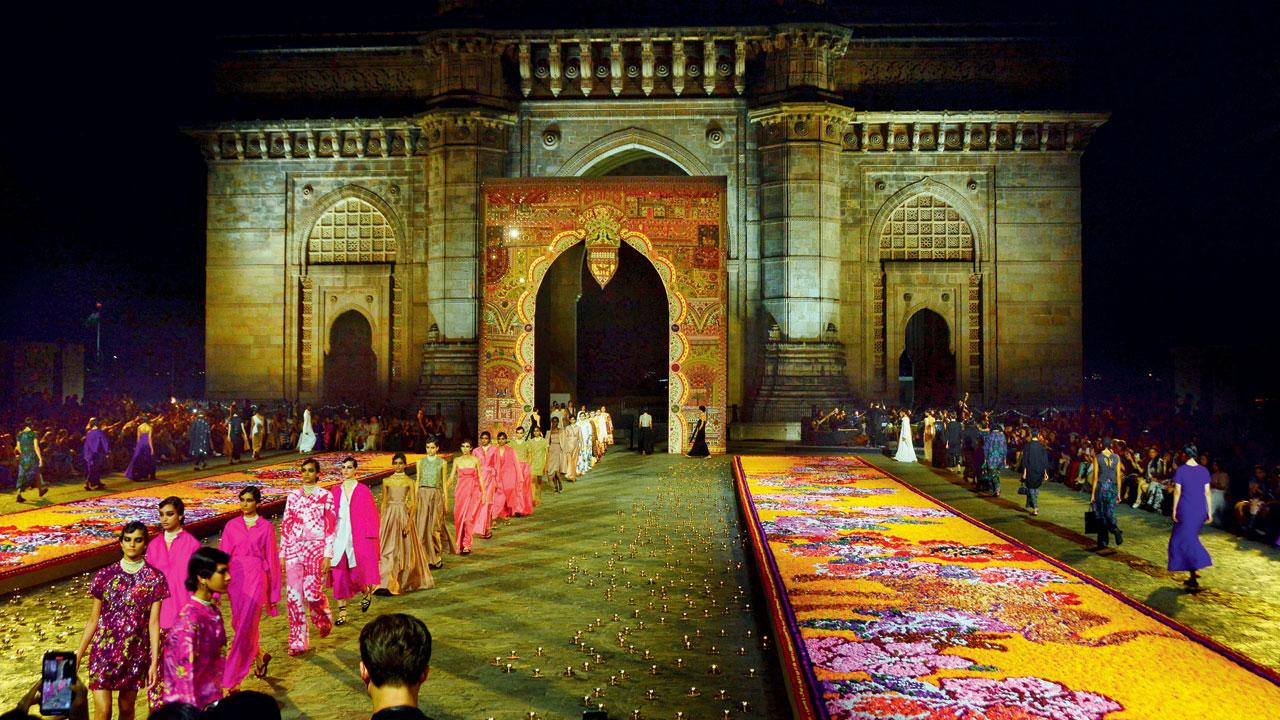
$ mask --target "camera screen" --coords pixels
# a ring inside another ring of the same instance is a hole
[[[40,705],[42,715],[67,714],[71,708],[73,696],[72,686],[76,673],[76,662],[74,654],[70,652],[49,652],[43,657]]]

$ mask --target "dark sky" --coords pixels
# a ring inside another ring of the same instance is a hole
[[[193,142],[178,130],[205,115],[209,50],[216,34],[289,30],[288,21],[212,11],[202,18],[173,19],[167,31],[156,31],[154,21],[102,13],[96,16],[79,12],[15,22],[0,53],[8,69],[5,108],[0,114],[0,213],[9,275],[0,296],[0,339],[93,340],[82,324],[98,299],[106,303],[104,333],[110,354],[119,354],[135,374],[196,374],[203,356],[204,165]],[[1233,10],[1216,4],[1195,10],[1170,3],[1127,11],[1119,2],[1101,12],[1044,8],[1033,19],[1054,19],[1079,36],[1090,64],[1086,75],[1113,116],[1083,156],[1086,371],[1113,377],[1164,369],[1171,346],[1207,344],[1276,346],[1280,339],[1270,315],[1280,248],[1280,55],[1275,52],[1276,10]],[[356,28],[337,14],[309,13],[308,23],[352,29],[408,29],[406,17],[378,16]],[[948,19],[1000,20],[1009,14],[988,3],[946,3]],[[909,19],[919,21],[923,13],[916,4]]]

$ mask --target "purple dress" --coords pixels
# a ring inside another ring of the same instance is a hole
[[[89,653],[89,690],[139,690],[146,685],[146,677],[150,662],[149,618],[152,605],[168,597],[168,587],[161,572],[147,563],[134,574],[126,573],[118,562],[99,570],[89,587],[89,595],[101,601],[101,614],[92,638]]]
[[[1210,484],[1210,472],[1202,466],[1183,465],[1176,470],[1172,481],[1181,487],[1178,505],[1175,510],[1178,520],[1174,524],[1168,547],[1168,571],[1183,571],[1198,570],[1212,565],[1211,558],[1198,537],[1208,515],[1205,489]]]
[[[131,460],[125,471],[125,476],[131,480],[155,479],[156,467],[150,444],[150,431],[145,432],[139,432],[137,443]]]

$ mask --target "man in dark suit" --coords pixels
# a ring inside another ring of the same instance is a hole
[[[1043,443],[1043,439],[1040,429],[1035,429],[1032,438],[1023,449],[1021,468],[1022,483],[1026,490],[1026,507],[1033,516],[1038,515],[1038,491],[1042,484],[1049,479],[1050,462],[1047,450]]]
[[[949,412],[946,427],[948,454],[948,466],[958,473],[961,467],[961,457],[963,426],[955,412]]]

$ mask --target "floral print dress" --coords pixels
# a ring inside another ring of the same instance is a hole
[[[145,564],[135,573],[127,573],[119,563],[114,563],[97,572],[88,593],[102,603],[101,614],[90,645],[88,666],[90,690],[138,690],[145,686],[150,662],[149,618],[152,606],[169,595],[168,587],[161,572],[149,564]]]

